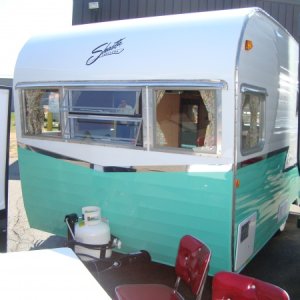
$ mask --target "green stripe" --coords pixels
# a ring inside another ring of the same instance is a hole
[[[122,251],[127,252],[144,249],[150,252],[153,260],[167,264],[174,265],[179,239],[186,234],[194,235],[208,244],[212,251],[212,259],[210,269],[210,274],[223,270],[231,270],[231,228],[232,208],[231,204],[232,194],[232,172],[222,173],[150,172],[104,173],[85,168],[60,160],[19,148],[19,160],[24,201],[29,221],[32,227],[47,231],[59,235],[66,236],[67,230],[63,220],[65,215],[74,212],[80,214],[82,206],[97,205],[101,207],[103,216],[109,219],[112,233],[122,240]]]
[[[277,221],[278,208],[280,204],[287,200],[291,203],[298,197],[299,185],[299,175],[296,167],[287,172],[283,172],[287,152],[283,152],[272,156],[257,163],[238,169],[237,173],[237,177],[240,181],[240,186],[236,191],[236,203],[235,226],[235,246],[236,244],[237,228],[239,223],[256,211],[257,215],[254,250],[253,254],[256,254],[276,232],[285,219],[280,222]]]

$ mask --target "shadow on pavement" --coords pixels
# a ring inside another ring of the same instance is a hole
[[[34,245],[29,249],[32,250],[51,249],[56,248],[65,247],[67,246],[67,242],[66,238],[58,236],[52,235],[54,236],[51,236],[45,240],[38,241],[34,243]]]
[[[297,226],[297,216],[290,215],[287,221],[286,229],[281,233],[274,236],[246,267],[241,273],[253,277],[275,284],[286,290],[289,294],[291,300],[300,299],[300,286],[299,281],[300,259],[300,230]],[[153,262],[139,262],[123,264],[122,266],[109,268],[101,271],[103,262],[99,261],[90,263],[85,263],[86,266],[110,296],[114,298],[114,292],[115,286],[126,283],[162,283],[173,287],[175,280],[175,271],[173,267]],[[65,240],[60,237],[51,237],[40,244],[36,245],[33,249],[40,249],[52,247],[59,247]],[[211,299],[211,291],[212,277],[208,276],[202,299],[207,300]],[[184,285],[180,285],[180,292],[184,295],[186,300],[195,299],[190,292]]]
[[[299,274],[300,266],[300,230],[297,226],[297,216],[293,215],[290,215],[287,222],[285,230],[279,234],[276,234],[254,258],[241,273],[250,276],[267,281],[279,286],[287,291],[291,300],[295,299],[300,299],[300,272]]]
[[[9,165],[9,180],[20,180],[19,167],[18,160],[16,160],[16,161]]]

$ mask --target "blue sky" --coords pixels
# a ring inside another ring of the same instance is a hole
[[[24,44],[31,36],[45,32],[71,26],[72,22],[72,12],[73,0],[0,0],[0,78],[13,78],[14,67],[19,52]]]

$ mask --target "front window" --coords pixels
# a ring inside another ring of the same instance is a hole
[[[151,89],[150,95],[154,95],[154,102],[147,102],[145,89],[138,87],[101,87],[81,88],[77,87],[49,88],[27,88],[22,90],[23,126],[23,135],[30,136],[48,137],[84,143],[114,144],[124,146],[135,146],[142,147],[148,143],[156,149],[167,151],[182,152],[208,153],[217,154],[217,121],[220,123],[220,114],[217,118],[217,101],[221,98],[216,88],[197,88]],[[143,103],[150,103],[149,107],[143,107]],[[147,121],[143,126],[143,116]],[[145,130],[148,125],[150,130]]]
[[[263,148],[264,128],[264,115],[265,95],[257,93],[245,92],[242,97],[242,128],[241,151],[243,155],[245,155],[259,151]]]
[[[64,97],[61,97],[59,89],[44,88],[40,89],[23,89],[22,94],[23,120],[24,127],[23,133],[28,136],[39,136],[61,138],[88,142],[112,143],[134,145],[142,146],[142,96],[141,89],[127,90],[67,90]]]
[[[71,113],[87,113],[109,115],[126,115],[131,116],[140,114],[140,101],[141,91],[92,91],[72,90],[69,94],[69,105]]]
[[[156,107],[155,145],[156,147],[188,149],[198,152],[210,152],[215,153],[217,148],[216,129],[217,122],[216,113],[216,90],[202,89],[200,90],[157,90],[155,103]]]
[[[61,136],[61,120],[59,104],[60,102],[60,91],[57,89],[27,89],[23,91],[23,99],[24,127],[24,133],[28,135]]]
[[[142,117],[141,113],[142,106],[141,89],[137,90],[127,90],[117,91],[105,90],[101,91],[97,90],[73,90],[69,91],[68,100],[68,122],[66,135],[71,139],[77,140],[125,144],[142,146]]]

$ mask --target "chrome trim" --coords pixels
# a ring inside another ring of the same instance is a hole
[[[227,83],[222,80],[161,80],[163,81],[157,80],[142,80],[138,81],[82,81],[74,82],[70,81],[52,82],[25,82],[17,83],[15,89],[25,88],[60,87],[125,87],[146,87],[144,86],[153,87],[201,87],[216,89],[227,89],[228,87]]]
[[[216,139],[216,145],[217,147],[215,155],[220,156],[222,153],[222,94],[220,90],[217,90],[216,93],[216,120],[217,124],[216,128],[217,132],[215,133]]]
[[[266,90],[258,87],[246,84],[241,84],[240,89],[239,88],[239,67],[241,52],[243,48],[242,46],[246,28],[248,22],[253,15],[260,13],[268,17],[271,21],[275,20],[271,17],[260,8],[255,8],[245,19],[243,25],[240,35],[237,50],[235,66],[235,112],[234,141],[234,165],[233,170],[232,197],[233,201],[232,202],[232,209],[231,248],[231,265],[232,271],[234,271],[235,259],[234,230],[236,217],[235,213],[236,207],[236,192],[235,181],[237,178],[237,168],[238,152],[241,149],[237,149],[237,129],[239,125],[237,123],[239,119],[240,113],[238,109],[239,100],[240,92],[245,92],[250,91],[254,93],[266,93]],[[277,25],[279,23],[275,21]]]
[[[132,122],[141,122],[142,120],[142,118],[140,117],[114,116],[95,115],[85,114],[79,114],[69,113],[68,118],[71,119],[77,119],[96,120],[113,121]]]
[[[137,88],[141,89],[143,97],[143,113],[146,118],[143,123],[143,145],[148,151],[153,150],[160,151],[159,148],[154,147],[155,113],[155,106],[153,101],[154,91],[158,89],[168,89],[168,87],[173,89],[198,90],[202,88],[216,90],[217,112],[217,126],[221,126],[222,111],[221,110],[221,88],[227,88],[227,82],[220,80],[192,80],[146,81],[98,81],[88,82],[60,82],[20,83],[15,86],[24,93],[25,88],[56,88],[60,87],[61,99],[61,116],[62,140],[72,142],[71,138],[72,126],[67,120],[82,118],[100,120],[111,120],[112,116],[93,116],[89,114],[78,114],[74,112],[69,112],[67,108],[70,107],[68,96],[72,88],[77,88],[87,89],[89,88],[98,89],[121,88],[119,89]],[[194,153],[194,155],[211,154],[217,157],[221,155],[221,148],[222,132],[221,128],[216,128],[217,150],[212,152],[201,151],[201,153]],[[192,151],[180,149],[172,149],[163,148],[164,152],[185,153],[193,153]],[[143,119],[134,117],[134,119],[125,119],[128,121],[134,121],[141,122]],[[50,139],[51,137],[45,135],[36,138]],[[124,118],[116,116],[113,120],[120,120]],[[116,147],[123,147],[126,145],[121,145],[115,144]],[[94,143],[101,145],[106,145],[102,142]],[[23,131],[22,137],[27,137]],[[33,135],[31,138],[35,138]],[[91,142],[89,144],[95,144]]]
[[[254,13],[256,13],[256,10],[250,14],[245,18],[241,31],[238,43],[236,56],[235,67],[235,72],[234,101],[235,99],[234,108],[235,111],[234,116],[234,136],[233,155],[234,159],[233,170],[232,195],[232,213],[231,236],[231,271],[235,270],[234,269],[235,259],[235,242],[234,238],[236,214],[235,215],[236,205],[236,191],[235,182],[237,175],[237,165],[238,155],[237,150],[238,152],[237,145],[237,128],[238,124],[239,116],[238,104],[240,103],[239,99],[240,95],[239,90],[239,69],[240,59],[242,48],[243,39],[245,34],[246,26],[249,20]]]
[[[155,93],[156,89],[152,88],[150,89],[148,89],[148,101],[149,109],[148,113],[149,119],[149,134],[148,147],[148,151],[152,151],[153,150],[157,151],[159,149],[155,149],[155,148],[154,145],[156,137],[156,106]],[[159,89],[158,87],[157,91]]]
[[[240,91],[241,93],[252,92],[250,93],[262,94],[266,96],[268,96],[268,94],[266,88],[264,88],[260,87],[247,84],[241,84]]]
[[[78,165],[87,168],[92,169],[98,172],[137,172],[141,173],[160,172],[176,173],[181,172],[189,173],[208,172],[206,168],[212,168],[210,172],[222,172],[226,173],[232,170],[232,164],[227,164],[221,165],[217,164],[211,165],[206,165],[202,166],[206,169],[202,169],[201,165],[154,165],[142,166],[144,165],[123,167],[117,166],[104,166],[95,164],[85,161],[63,155],[46,150],[31,146],[23,144],[25,143],[18,142],[18,147],[30,151],[34,152],[57,159],[70,163],[74,165]]]
[[[180,172],[188,172],[189,168],[189,165],[175,165],[169,166],[165,165],[163,166],[136,166],[132,167],[136,170],[136,172],[173,172],[171,173]]]
[[[84,161],[75,159],[52,152],[38,148],[23,144],[24,143],[18,142],[18,147],[22,148],[23,149],[37,153],[57,159],[62,160],[69,163],[86,168],[91,169],[93,165],[91,163]]]
[[[153,105],[152,104],[153,102],[149,100],[151,99],[149,95],[151,92],[147,86],[144,90],[145,90],[145,106],[143,106],[143,110],[145,110],[145,114],[143,114],[145,117],[145,122],[143,123],[144,129],[143,133],[144,132],[143,141],[145,148],[146,146],[147,151],[150,151],[151,143],[153,132],[153,123],[151,117],[150,117]],[[150,106],[151,103],[151,108]]]

